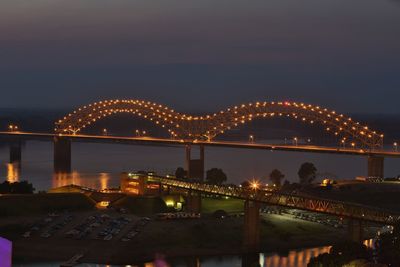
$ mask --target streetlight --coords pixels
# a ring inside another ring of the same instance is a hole
[[[352,141],[351,145],[354,150],[355,147],[355,143],[353,142]]]
[[[17,131],[18,130],[18,126],[11,124],[8,126],[9,131],[14,132],[12,131]]]
[[[293,144],[296,146],[298,146],[298,139],[299,138],[295,137],[293,139]]]
[[[257,191],[255,190],[259,189],[260,185],[258,181],[254,180],[250,183],[250,187],[254,190]]]
[[[341,145],[342,143],[343,148],[345,148],[345,140],[341,140]]]
[[[249,142],[254,143],[254,135],[250,135],[249,138]]]
[[[399,151],[398,150],[398,143],[396,142],[394,142],[393,145],[395,152]]]
[[[137,137],[141,136],[140,135],[139,130],[137,128],[135,131]]]
[[[104,128],[103,131],[103,135],[107,136],[107,132],[108,133],[106,128]]]

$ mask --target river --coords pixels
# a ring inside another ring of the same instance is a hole
[[[77,142],[72,144],[72,173],[68,175],[53,175],[53,146],[51,142],[37,141],[28,141],[23,148],[21,169],[9,163],[9,152],[6,146],[0,147],[0,181],[19,181],[26,180],[32,183],[37,190],[46,190],[50,188],[70,184],[77,184],[97,189],[101,189],[119,186],[119,174],[124,171],[147,170],[153,170],[160,174],[173,173],[178,166],[184,166],[184,147],[137,145],[84,143]],[[312,162],[317,166],[319,179],[327,177],[341,179],[353,179],[357,176],[365,176],[367,171],[367,161],[366,157],[340,155],[291,152],[269,151],[222,148],[206,148],[206,170],[214,167],[221,168],[225,171],[228,177],[228,182],[237,184],[245,180],[258,179],[264,182],[268,182],[267,178],[270,172],[276,168],[282,171],[285,175],[285,179],[294,182],[298,180],[297,172],[301,164],[305,162]],[[396,159],[385,159],[385,176],[397,176],[400,172]]]

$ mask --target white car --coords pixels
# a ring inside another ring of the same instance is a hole
[[[114,235],[111,234],[107,235],[104,239],[105,241],[109,241],[112,240],[113,236]]]

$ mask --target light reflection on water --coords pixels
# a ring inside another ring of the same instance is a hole
[[[20,168],[21,168],[20,164],[16,163],[7,163],[6,165],[7,173],[6,180],[11,183],[16,182],[18,182],[20,179]]]
[[[220,257],[209,257],[193,258],[189,264],[187,259],[175,259],[170,261],[164,265],[160,265],[160,263],[145,263],[141,265],[110,265],[88,264],[81,264],[76,267],[118,267],[122,266],[126,267],[130,266],[132,267],[136,266],[153,267],[159,267],[163,266],[170,267],[215,267],[220,266],[233,267],[238,266],[247,267],[246,263],[242,263],[242,258],[238,256],[224,256]],[[286,256],[283,256],[273,253],[264,254],[264,253],[259,254],[259,259],[258,261],[261,267],[306,267],[310,259],[324,253],[328,253],[330,249],[329,246],[290,251]],[[39,263],[37,264],[32,264],[28,265],[24,264],[16,264],[15,267],[55,267],[59,267],[59,263]]]
[[[114,179],[116,183],[118,180],[118,175],[111,176],[113,175],[106,173],[86,174],[80,173],[74,170],[71,174],[65,173],[54,173],[52,179],[52,188],[65,186],[73,184],[101,190],[109,188],[114,186],[117,184],[110,184],[111,179]]]
[[[251,264],[243,262],[241,256],[213,256],[211,257],[207,257],[193,258],[189,260],[187,258],[183,259],[177,258],[164,263],[160,262],[156,262],[152,263],[150,262],[137,265],[116,265],[86,264],[80,264],[76,267],[153,267],[215,267],[219,266],[224,267],[247,267]],[[306,267],[311,258],[312,258],[330,251],[331,246],[325,246],[323,247],[311,248],[291,251],[286,255],[280,255],[276,253],[260,253],[257,261],[260,267]],[[35,264],[14,264],[13,267],[59,267],[61,263],[37,263]],[[370,248],[374,248],[374,239],[364,241],[364,245]]]

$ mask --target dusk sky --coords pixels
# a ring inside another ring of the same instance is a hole
[[[345,112],[384,113],[400,113],[400,1],[386,0],[268,0],[261,1],[215,0],[43,0],[0,0],[0,107],[70,108],[105,98],[140,98],[162,103],[184,111],[212,111],[243,102],[261,100],[294,100],[319,104]]]

